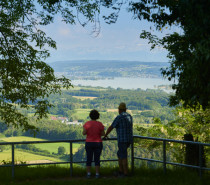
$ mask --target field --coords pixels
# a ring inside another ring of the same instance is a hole
[[[19,137],[10,137],[0,138],[2,141],[7,142],[15,142],[30,141],[45,141],[47,140],[37,138],[29,137],[21,136]]]
[[[15,152],[15,161],[30,161],[31,164],[32,160],[34,162],[42,160],[43,161],[47,161],[45,160],[52,161],[60,161],[60,160],[56,158],[43,156],[41,155],[33,154],[28,152],[22,151],[16,149]],[[67,155],[68,154],[70,153],[70,144],[68,143],[44,143],[42,144],[34,144],[37,148],[41,148],[40,149],[49,151],[52,155],[52,153],[57,153],[58,151],[58,147],[61,146],[65,147]],[[22,137],[15,137],[1,138],[0,137],[1,141],[8,142],[13,142],[32,141],[47,141],[43,139],[29,137],[25,137],[21,136]],[[1,161],[5,160],[6,161],[11,161],[11,148],[10,146],[6,146],[8,147],[2,152],[0,152],[0,157]],[[78,149],[80,146],[80,144],[74,143],[73,146],[73,153],[75,153]]]
[[[83,119],[84,120],[88,118],[86,117],[88,117],[91,110],[92,109],[75,109],[75,113],[73,115],[79,118],[79,119]]]
[[[80,96],[71,96],[77,99],[84,100],[88,99],[92,100],[97,98],[98,97],[94,97]]]
[[[44,150],[48,150],[49,152],[54,153],[52,152],[57,153],[58,151],[58,147],[61,146],[65,147],[66,151],[67,154],[71,153],[69,152],[70,150],[70,144],[68,143],[45,143],[47,144],[43,143],[45,144],[37,144],[35,145],[36,147]],[[80,145],[80,144],[73,143],[73,153],[77,152]]]
[[[107,112],[118,112],[118,111],[117,107],[116,109],[107,109]],[[127,110],[128,113],[132,114],[132,111],[131,110]]]
[[[15,162],[19,163],[22,162],[33,163],[44,162],[48,161],[46,162],[59,162],[62,161],[56,158],[50,157],[39,155],[34,154],[30,153],[17,150],[15,150]],[[0,164],[4,159],[4,161],[9,162],[11,161],[11,149],[7,150],[3,151],[5,152],[0,152],[0,160],[1,158]]]
[[[42,144],[33,144],[38,148],[39,148],[43,150],[47,150],[51,153],[57,153],[59,145],[60,146],[66,147],[65,148],[68,154],[70,150],[70,144],[68,143],[42,143],[44,144],[40,143]],[[9,142],[14,142],[31,141],[47,141],[47,140],[36,138],[20,136],[21,137],[15,137],[1,138],[2,141]],[[77,152],[77,151],[80,146],[80,144],[74,143],[73,146],[73,153]]]

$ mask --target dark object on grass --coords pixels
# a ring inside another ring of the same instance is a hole
[[[197,144],[186,144],[185,155],[185,163],[189,165],[191,165],[200,166],[199,161],[199,145]],[[207,166],[205,165],[206,161],[205,163],[204,147],[202,145],[201,147],[202,167],[203,167]],[[193,136],[192,134],[185,134],[184,136],[184,140],[189,141],[194,141]]]

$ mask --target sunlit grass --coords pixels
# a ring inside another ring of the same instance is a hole
[[[32,163],[45,162],[49,162],[51,161],[56,162],[54,161],[60,162],[61,160],[55,157],[51,157],[35,154],[31,151],[27,152],[28,151],[24,151],[17,149],[15,149],[15,161],[19,163],[22,162]],[[49,151],[52,155],[52,153],[56,154],[58,153],[58,149],[61,145],[62,146],[66,149],[66,154],[69,154],[70,152],[70,144],[68,143],[42,143],[38,144],[31,144],[38,148]],[[38,138],[19,136],[21,137],[9,137],[1,138],[1,141],[4,142],[13,142],[32,141],[46,141],[48,140]],[[12,160],[11,147],[10,145],[4,145],[7,147],[2,151],[4,152],[0,152],[0,163],[2,163],[2,161],[10,162]],[[73,143],[73,153],[76,153],[78,150],[80,146],[81,145],[77,143]]]
[[[70,152],[70,144],[68,143],[44,143],[42,144],[33,144],[38,148],[39,148],[43,150],[47,150],[51,153],[58,153],[58,148],[61,146],[65,148],[66,150],[66,154],[69,154]],[[73,153],[77,152],[80,146],[80,144],[74,143],[73,144]]]
[[[50,161],[57,162],[55,161],[59,162],[62,160],[52,157],[44,156],[31,153],[22,151],[16,149],[15,152],[15,162],[19,162],[17,163],[23,162],[32,163],[48,161],[48,162]],[[0,152],[0,164],[4,159],[4,161],[9,162],[11,161],[11,149],[9,150],[5,150],[4,152]]]
[[[46,141],[48,140],[38,138],[30,137],[22,136],[19,136],[15,137],[8,137],[2,138],[0,139],[6,142],[15,142],[30,141]]]
[[[68,143],[43,143],[39,144],[32,144],[35,146],[40,149],[49,151],[51,153],[57,153],[58,151],[58,147],[63,146],[66,150],[67,155],[69,152],[70,154],[70,144]],[[9,137],[1,138],[2,141],[9,142],[15,142],[32,141],[48,141],[45,139],[34,138],[32,137],[19,136],[17,137]],[[79,147],[80,147],[80,144],[76,143],[73,143],[73,153],[77,152]]]

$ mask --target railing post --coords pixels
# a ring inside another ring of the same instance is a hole
[[[131,147],[131,171],[133,175],[134,173],[134,143],[132,140]]]
[[[72,147],[72,143],[70,140],[70,175],[72,178],[73,170],[73,156]]]
[[[199,175],[201,179],[202,177],[202,146],[203,145],[199,144],[199,168],[200,166],[199,171]]]
[[[15,168],[14,155],[14,144],[12,144],[12,177],[14,180],[15,172]]]
[[[163,140],[163,169],[165,175],[166,173],[166,142],[167,141]]]

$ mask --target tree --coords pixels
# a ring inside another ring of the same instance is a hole
[[[209,107],[210,103],[210,80],[209,76],[210,66],[209,62],[210,60],[210,34],[209,30],[210,24],[209,20],[210,16],[208,7],[210,6],[210,1],[206,0],[201,1],[195,0],[188,1],[186,0],[142,0],[138,2],[131,3],[130,11],[134,13],[135,18],[144,19],[155,24],[156,29],[160,31],[169,26],[176,25],[182,29],[182,33],[175,33],[169,34],[159,39],[156,35],[153,35],[149,32],[144,30],[141,34],[141,38],[149,39],[149,42],[152,43],[152,49],[157,46],[160,46],[168,50],[168,57],[170,61],[170,67],[166,69],[162,69],[162,74],[170,80],[177,80],[177,83],[172,86],[175,91],[175,95],[170,98],[170,105],[176,105],[180,103],[180,101],[184,101],[184,106],[199,107],[196,105],[202,105],[204,109]]]
[[[53,19],[56,14],[60,14],[62,17],[64,22],[74,24],[78,14],[82,14],[85,21],[94,21],[94,16],[99,10],[95,3],[89,3],[89,1],[83,0],[74,1],[76,0],[39,0],[35,1],[31,0],[1,0],[0,3],[0,114],[1,118],[6,124],[15,126],[16,128],[21,127],[26,130],[31,129],[35,129],[34,125],[29,124],[27,117],[18,110],[18,108],[25,109],[35,108],[35,115],[38,120],[47,115],[49,108],[53,105],[45,98],[54,93],[60,93],[62,88],[69,88],[72,86],[70,80],[64,77],[60,78],[55,77],[53,69],[43,61],[50,56],[50,54],[47,48],[51,47],[56,49],[56,43],[43,32],[41,28],[53,22]]]
[[[59,146],[58,149],[58,155],[63,155],[67,152],[66,151],[65,147],[61,146]]]
[[[209,136],[210,130],[210,110],[208,109],[203,110],[201,106],[198,106],[195,111],[192,107],[184,108],[181,106],[178,107],[176,107],[175,112],[175,114],[177,118],[173,123],[169,124],[168,127],[172,126],[174,124],[180,128],[184,129],[185,134],[192,135],[195,139],[195,141],[206,142],[210,142],[210,134]]]
[[[16,127],[22,127],[26,130],[36,128],[28,123],[27,117],[22,114],[17,108],[27,109],[34,108],[38,120],[45,116],[52,105],[46,98],[49,94],[61,92],[61,87],[70,88],[71,84],[70,80],[64,77],[60,78],[55,77],[52,68],[43,61],[50,55],[47,47],[56,48],[56,43],[40,29],[53,22],[55,15],[58,14],[62,16],[64,22],[71,24],[75,24],[77,19],[83,27],[90,21],[95,25],[93,32],[97,34],[100,30],[99,12],[104,14],[102,6],[112,10],[109,16],[101,15],[107,23],[115,23],[122,5],[128,3],[128,10],[133,13],[135,19],[144,19],[155,24],[157,30],[161,30],[165,27],[177,24],[182,30],[182,34],[175,33],[159,38],[149,32],[143,31],[140,37],[149,39],[149,42],[153,44],[152,48],[159,45],[167,49],[171,65],[168,69],[163,69],[162,74],[170,80],[177,79],[179,83],[172,85],[176,92],[170,99],[171,105],[176,105],[183,99],[184,105],[195,106],[199,104],[205,108],[209,106],[210,92],[210,85],[208,76],[209,68],[209,50],[210,42],[208,29],[210,25],[209,21],[210,15],[208,9],[210,2],[207,0],[200,1],[194,0],[189,1],[185,0],[142,0],[138,2],[134,1],[110,0],[94,0],[90,1],[86,0],[39,0],[35,1],[31,0],[2,0],[0,3],[0,102],[0,109],[1,119],[8,125],[12,124]]]

